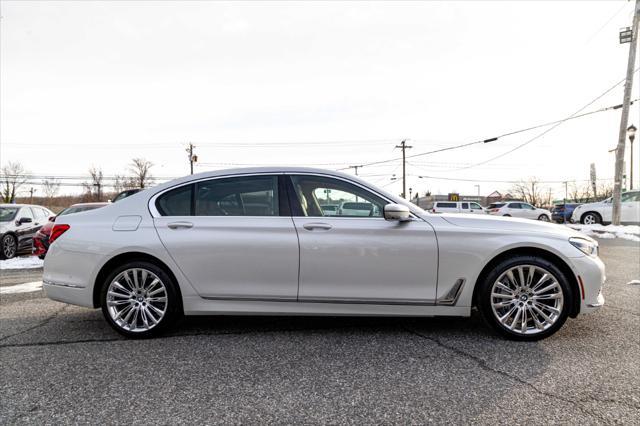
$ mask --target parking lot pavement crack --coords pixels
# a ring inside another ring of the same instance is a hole
[[[35,329],[42,327],[46,325],[50,322],[57,317],[71,305],[63,305],[60,309],[55,312],[50,316],[35,325],[21,331],[0,338],[0,342],[11,338],[17,336],[27,333]]]
[[[610,308],[620,311],[630,314],[634,316],[639,316],[640,318],[640,313],[632,311],[627,309],[621,308],[617,306],[609,304],[608,303],[605,307]]]
[[[415,330],[408,327],[401,327],[406,331],[423,339],[428,340],[443,348],[448,350],[462,357],[472,360],[481,368],[486,371],[500,375],[528,387],[538,394],[565,402],[572,405],[584,414],[595,418],[601,422],[608,422],[608,420],[597,413],[592,411],[585,407],[578,401],[573,400],[560,395],[545,391],[539,388],[533,384],[509,373],[493,367],[488,364],[485,360],[477,356],[464,351],[451,345],[446,344],[439,339],[425,335]],[[621,403],[619,400],[615,402]]]

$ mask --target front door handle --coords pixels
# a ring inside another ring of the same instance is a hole
[[[327,223],[322,223],[315,222],[311,223],[307,223],[303,225],[304,228],[308,230],[320,229],[323,230],[329,230],[333,227],[331,225]]]
[[[173,222],[166,225],[171,229],[186,228],[191,228],[193,227],[193,223],[189,222]]]

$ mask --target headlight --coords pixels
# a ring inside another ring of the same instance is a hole
[[[571,244],[585,254],[594,257],[598,257],[598,244],[595,242],[581,238],[573,237],[568,240]]]

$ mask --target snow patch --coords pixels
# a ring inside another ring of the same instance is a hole
[[[42,289],[42,281],[34,282],[25,283],[17,285],[2,287],[0,287],[0,294],[12,294],[33,292],[38,291]]]
[[[4,260],[0,260],[0,270],[26,269],[39,268],[43,266],[43,261],[36,256],[26,256],[24,257],[17,257],[12,259]]]
[[[567,226],[589,236],[602,239],[607,239],[620,238],[636,242],[640,242],[640,226],[634,225],[617,225],[619,226],[610,225],[604,226],[600,224],[587,225],[573,224],[568,224]]]

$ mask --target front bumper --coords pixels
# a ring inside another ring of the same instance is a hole
[[[601,259],[597,257],[583,256],[583,257],[571,259],[573,263],[575,273],[580,287],[580,314],[595,312],[604,305],[605,300],[602,292],[606,279],[605,266]]]

